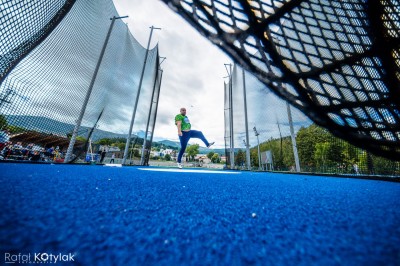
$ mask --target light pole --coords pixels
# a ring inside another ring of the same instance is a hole
[[[157,28],[151,25],[150,29],[151,29],[149,38],[146,50],[142,71],[139,83],[138,90],[135,103],[133,113],[132,111],[132,116],[128,135],[125,147],[124,154],[122,162],[123,165],[126,164],[126,160],[128,155],[130,140],[131,140],[132,130],[134,123],[137,107],[141,90],[144,74],[147,61],[147,58],[152,35],[154,29],[161,30],[161,28]]]
[[[261,162],[260,151],[259,136],[260,135],[257,130],[255,125],[253,128],[256,138],[257,136],[258,150],[258,156],[259,166],[259,170],[261,170]]]
[[[66,163],[70,162],[73,150],[76,140],[77,134],[81,125],[84,114],[93,88],[104,54],[115,22],[115,20],[120,19],[127,18],[128,16],[117,17],[113,16],[114,17],[110,18],[111,22],[107,35],[100,54],[94,73],[83,103],[80,113],[73,131],[72,134],[71,138],[64,161]]]

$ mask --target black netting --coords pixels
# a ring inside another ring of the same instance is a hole
[[[335,135],[367,150],[390,159],[400,160],[400,98],[398,97],[400,88],[400,2],[396,0],[342,0],[338,1],[316,0],[305,1],[287,0],[244,1],[237,0],[221,1],[217,0],[201,1],[178,1],[162,0],[181,15],[212,42],[219,46],[244,68],[252,73],[277,95],[286,99],[294,106],[306,114],[316,123],[326,128]]]
[[[400,161],[390,160],[372,155],[365,150],[356,147],[341,139],[334,136],[326,130],[316,125],[300,111],[272,93],[270,89],[248,72],[235,65],[225,86],[226,99],[225,104],[226,115],[225,128],[227,167],[235,169],[253,169],[281,171],[290,171],[337,174],[390,175],[396,176],[400,175]]]
[[[29,4],[25,1],[9,1],[1,6],[3,10],[0,15],[1,27],[0,36],[15,40],[14,46],[1,46],[1,55],[5,56],[28,38],[35,49],[25,56],[2,81],[0,88],[0,126],[3,131],[7,130],[12,144],[3,151],[2,157],[8,159],[28,159],[63,162],[69,146],[73,147],[70,158],[75,162],[94,161],[110,162],[113,156],[115,164],[122,162],[133,112],[145,59],[146,51],[131,34],[122,19],[116,19],[114,25],[111,19],[118,14],[111,0],[91,1],[78,0],[61,22],[47,34],[45,40],[35,40],[28,34],[34,34],[51,20],[51,14],[59,14],[58,9],[65,9],[69,5],[55,1],[33,1]],[[137,164],[141,162],[140,154],[149,114],[154,117],[154,111],[151,106],[153,91],[161,85],[157,83],[158,63],[158,46],[148,51],[146,65],[130,141],[126,164]],[[94,74],[100,55],[111,25],[113,25],[107,45],[95,79]],[[153,117],[148,128],[150,133],[154,128]],[[3,23],[4,19],[10,19],[9,14],[15,14],[9,22]],[[132,156],[135,149],[139,151],[139,156]],[[13,27],[13,32],[8,31],[8,27]],[[75,144],[70,141],[76,136]],[[83,114],[79,123],[80,113]],[[47,2],[41,5],[37,2]]]
[[[75,0],[35,1],[10,1],[1,1],[0,6],[1,13],[0,20],[0,84],[12,69],[17,65],[20,60],[24,57],[42,41],[46,38],[51,31],[55,28],[69,11],[75,2]]]

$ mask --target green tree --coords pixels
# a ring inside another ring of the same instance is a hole
[[[315,152],[314,156],[317,168],[318,167],[325,167],[327,164],[327,157],[329,150],[329,144],[328,142],[324,142],[322,143],[316,143],[315,146]]]
[[[239,166],[243,166],[245,164],[246,160],[246,156],[245,152],[240,149],[239,149],[235,157],[235,165]]]
[[[215,153],[211,151],[211,153],[210,151],[207,155],[207,157],[211,160]]]
[[[327,155],[328,161],[330,164],[332,166],[339,163],[339,164],[343,164],[344,163],[343,156],[343,141],[339,141],[339,139],[335,138],[332,135],[331,138],[329,141],[329,150]]]
[[[26,129],[18,126],[8,125],[7,129],[11,132],[9,133],[21,133],[26,131]]]
[[[164,157],[166,161],[171,161],[171,156],[168,154],[167,153]]]
[[[112,140],[109,138],[102,138],[104,139],[99,139],[96,143],[96,144],[105,145],[110,145],[112,144]]]
[[[118,147],[121,151],[125,150],[126,143],[120,142],[116,143],[115,143],[112,145]]]
[[[6,129],[8,125],[6,117],[4,115],[0,115],[0,130],[2,129]]]
[[[251,165],[256,168],[260,167],[259,166],[258,153],[257,147],[256,147],[250,150],[250,157]]]
[[[387,159],[373,155],[371,155],[371,158],[373,162],[372,165],[373,165],[373,169],[372,169],[374,174],[391,175],[398,175],[398,172],[396,174],[396,167],[399,172],[399,168],[400,162],[396,161],[391,161]],[[367,173],[371,173],[371,168],[370,171]],[[367,168],[368,169],[368,165]]]
[[[285,137],[281,139],[274,139],[272,138],[266,141],[267,142],[260,143],[260,152],[271,151],[273,156],[273,162],[276,170],[284,170],[289,168],[287,167],[294,165],[294,158],[292,146],[290,137]],[[259,164],[258,160],[258,156],[257,145],[250,150],[250,158],[252,166],[258,168]]]
[[[77,136],[76,139],[78,141],[86,142],[86,138],[81,136]]]
[[[220,163],[221,161],[221,159],[219,155],[220,154],[214,153],[211,159],[212,163]]]
[[[354,173],[354,170],[353,165],[356,164],[359,166],[359,171],[360,169],[361,160],[363,153],[363,151],[359,148],[348,143],[348,142],[341,140],[337,140],[341,142],[342,150],[342,158],[343,162],[347,165],[348,170],[347,168],[348,173]]]
[[[139,149],[135,149],[137,148],[133,149],[133,156],[138,158],[141,157],[139,151]]]
[[[189,158],[193,161],[195,157],[199,152],[199,144],[193,144],[195,145],[191,145],[186,148],[186,152]]]
[[[315,161],[314,154],[316,150],[316,144],[319,143],[330,142],[331,136],[328,131],[314,124],[306,128],[302,128],[298,131],[296,140],[299,157],[300,161],[304,167],[301,168],[307,167],[311,167],[311,168],[315,167]]]

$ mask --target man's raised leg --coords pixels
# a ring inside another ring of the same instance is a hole
[[[209,143],[207,139],[205,138],[204,134],[200,131],[194,130],[192,130],[190,131],[191,135],[190,137],[192,138],[196,138],[201,139],[208,148],[214,144],[216,142]]]

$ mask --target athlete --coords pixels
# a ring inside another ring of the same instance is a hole
[[[197,138],[202,140],[206,146],[208,148],[212,146],[215,142],[213,142],[209,143],[201,131],[193,130],[191,130],[191,125],[189,120],[187,116],[186,115],[186,108],[181,108],[180,110],[180,114],[176,115],[175,118],[175,123],[178,129],[178,134],[181,146],[181,148],[178,155],[177,162],[178,168],[182,169],[182,165],[181,160],[184,153],[186,149],[188,142],[191,138]]]

